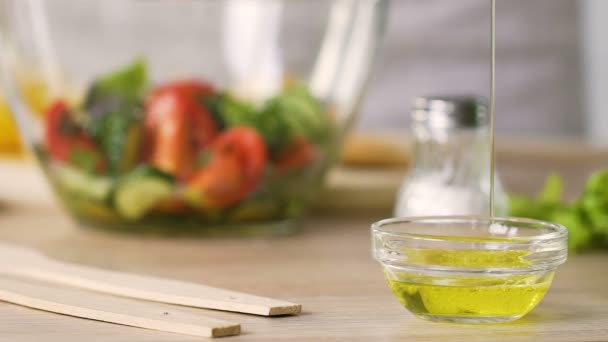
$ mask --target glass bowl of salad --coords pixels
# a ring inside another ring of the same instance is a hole
[[[22,134],[35,153],[60,201],[79,222],[109,229],[138,232],[232,234],[290,233],[317,193],[341,139],[353,121],[362,98],[384,24],[387,0],[224,0],[88,0],[2,0],[0,4],[0,42],[3,90]],[[27,103],[23,83],[32,72],[40,75],[50,97],[40,115]]]

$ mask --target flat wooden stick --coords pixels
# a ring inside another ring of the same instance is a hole
[[[0,266],[0,273],[9,274],[111,294],[140,299],[194,307],[269,316],[297,314],[301,312],[301,305],[269,298],[197,284],[165,279],[161,278],[100,269],[55,261],[30,249],[0,243],[0,257],[4,260],[15,260]]]
[[[107,295],[84,290],[32,281],[4,275],[0,277],[0,300],[27,307],[72,316],[129,326],[168,332],[207,337],[217,337],[237,335],[241,332],[239,324],[203,316],[190,309],[161,304],[135,300],[127,298]]]

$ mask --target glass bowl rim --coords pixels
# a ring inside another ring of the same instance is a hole
[[[494,241],[504,243],[510,243],[518,244],[536,241],[545,241],[566,239],[568,235],[568,229],[564,226],[560,224],[544,221],[532,219],[515,217],[497,217],[481,215],[450,215],[448,216],[424,216],[404,217],[388,218],[372,223],[371,227],[372,233],[376,234],[391,235],[397,237],[410,238],[433,241],[444,241],[454,243],[458,243],[458,235],[440,235],[400,232],[384,229],[386,227],[398,224],[433,223],[433,221],[444,222],[447,224],[472,222],[488,222],[488,228],[493,222],[517,227],[517,224],[535,225],[552,231],[530,236],[500,237],[481,237],[488,242]],[[473,236],[466,236],[466,238],[476,238]]]
[[[493,217],[489,216],[465,215],[461,216],[430,216],[394,218],[381,220],[372,224],[371,234],[372,246],[372,257],[386,267],[419,272],[444,274],[446,272],[450,274],[458,273],[465,274],[524,274],[532,272],[544,272],[555,268],[565,262],[567,258],[567,228],[558,224],[533,219]],[[487,222],[488,228],[492,222],[501,223],[517,227],[518,224],[533,225],[543,228],[547,228],[551,231],[533,236],[511,237],[479,237],[463,235],[436,235],[390,231],[384,227],[402,223],[426,222],[462,223]],[[496,264],[492,263],[478,266],[472,265],[448,265],[425,260],[418,261],[409,259],[408,255],[401,248],[409,245],[415,250],[444,250],[450,255],[450,251],[469,250],[497,252],[515,250],[527,251],[526,258],[527,265],[509,265],[501,264],[498,258]]]

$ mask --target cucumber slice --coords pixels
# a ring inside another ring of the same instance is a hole
[[[53,168],[56,181],[61,190],[76,196],[101,202],[107,200],[112,190],[113,182],[111,178],[100,176],[96,176],[82,171],[76,168],[66,165],[58,165]]]
[[[119,183],[116,188],[114,196],[114,202],[116,209],[121,216],[128,220],[137,220],[144,216],[161,201],[169,198],[172,194],[174,183],[172,178],[168,175],[148,166],[144,166],[136,169],[124,177]]]

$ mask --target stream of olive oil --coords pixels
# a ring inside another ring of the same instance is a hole
[[[546,293],[552,280],[552,274],[539,276],[535,275],[497,277],[487,276],[470,277],[466,276],[449,278],[423,277],[405,272],[392,274],[387,272],[387,278],[391,289],[402,304],[411,312],[422,317],[465,317],[475,319],[503,317],[518,318],[530,311],[539,303]],[[449,266],[475,267],[506,267],[510,268],[525,267],[525,255],[515,255],[518,251],[435,250],[417,254],[407,251],[408,257],[429,259],[434,258],[426,261],[430,264]],[[490,113],[489,118],[490,138],[490,217],[494,217],[495,151],[496,73],[496,0],[491,0],[490,48],[491,52],[490,69]]]
[[[496,101],[496,0],[491,0],[490,27],[490,48],[491,52],[490,65],[490,120],[489,124],[490,128],[490,204],[489,202],[490,210],[490,217],[494,217],[495,211],[495,133],[495,123]]]

